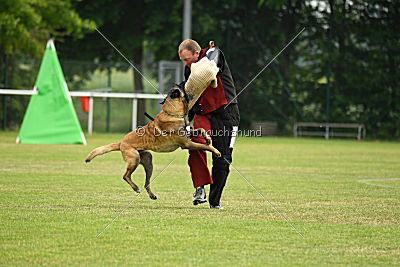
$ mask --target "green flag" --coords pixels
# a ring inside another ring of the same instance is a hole
[[[23,120],[17,140],[17,143],[46,144],[70,144],[74,143],[87,144],[76,114],[61,67],[58,59],[53,40],[49,40],[42,61],[35,85],[34,90],[37,90],[37,95],[32,95]]]

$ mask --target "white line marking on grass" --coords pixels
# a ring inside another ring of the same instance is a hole
[[[133,202],[140,196],[142,192],[139,193],[139,194],[135,196],[123,210],[105,227],[96,237],[97,238],[115,221],[131,204]],[[150,186],[151,183],[164,172],[165,168],[166,170],[176,158],[175,158],[165,167],[164,168],[157,176],[150,181],[149,185],[146,186],[145,189],[147,189],[147,187]]]
[[[394,186],[386,185],[377,183],[373,183],[371,182],[378,181],[393,181],[400,180],[400,178],[376,178],[372,179],[368,179],[358,180],[357,182],[363,183],[369,185],[388,188],[400,189],[400,186]]]

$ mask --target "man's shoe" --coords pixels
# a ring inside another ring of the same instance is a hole
[[[210,204],[210,209],[224,209],[222,206],[218,205],[215,206]]]
[[[194,194],[193,204],[196,205],[201,204],[207,202],[206,195],[206,193],[204,187],[197,188]]]

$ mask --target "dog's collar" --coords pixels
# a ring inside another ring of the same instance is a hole
[[[180,118],[186,118],[184,117],[188,115],[182,115],[172,114],[165,111],[164,111],[167,115]]]
[[[169,116],[181,118],[184,118],[185,116],[186,115],[182,115],[172,114],[171,113],[164,111],[166,110],[163,110],[165,113],[166,114]]]

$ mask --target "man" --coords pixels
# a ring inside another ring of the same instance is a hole
[[[207,202],[204,185],[210,184],[209,200],[210,208],[215,209],[222,209],[220,203],[221,195],[229,173],[229,166],[232,161],[232,151],[240,119],[236,96],[236,91],[231,73],[222,51],[211,42],[208,48],[202,49],[196,41],[188,39],[180,43],[178,51],[180,59],[185,65],[185,81],[187,81],[190,74],[191,63],[195,63],[205,56],[210,60],[215,62],[220,71],[217,76],[217,88],[208,87],[203,93],[195,105],[189,113],[189,117],[194,119],[193,128],[204,128],[211,136],[213,146],[221,152],[222,156],[218,158],[213,155],[213,161],[212,174],[211,176],[207,166],[206,152],[202,151],[189,151],[189,158],[188,162],[191,172],[192,180],[196,190],[194,195],[193,204],[195,205]],[[205,140],[200,136],[191,138],[194,142],[205,143]]]

